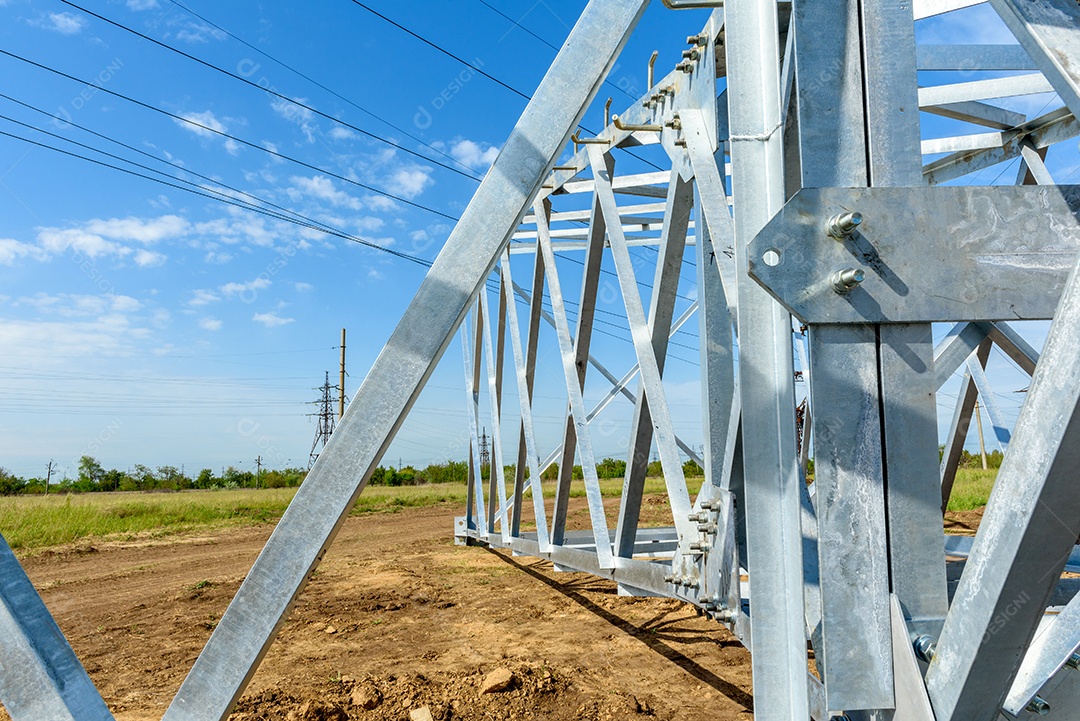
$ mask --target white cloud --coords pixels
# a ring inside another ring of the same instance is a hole
[[[39,230],[38,239],[44,249],[52,253],[62,253],[70,250],[86,256],[92,259],[109,255],[124,256],[129,254],[131,250],[119,244],[106,240],[98,235],[90,233],[78,228],[67,229],[49,228]]]
[[[296,291],[301,292],[307,292],[313,290],[314,286],[308,283],[304,282],[296,282],[293,284]]]
[[[135,11],[141,11],[158,8],[158,4],[157,0],[127,0],[126,4],[129,9]]]
[[[283,318],[272,312],[267,313],[257,313],[253,315],[253,321],[260,323],[269,328],[281,326],[294,322],[295,318]]]
[[[155,267],[163,265],[167,258],[164,254],[143,249],[140,249],[135,252],[134,261],[139,267]]]
[[[215,264],[224,264],[232,260],[234,257],[231,253],[214,251],[212,250],[206,253],[204,260],[206,263]]]
[[[0,238],[0,265],[12,265],[14,261],[24,258],[30,258],[36,260],[47,260],[48,254],[39,247],[12,239],[8,239]]]
[[[304,197],[309,197],[328,202],[335,206],[340,206],[359,211],[362,207],[361,201],[336,188],[330,178],[319,176],[306,177],[302,176],[295,176],[291,178],[292,186],[285,191],[294,201]]]
[[[220,137],[220,133],[228,133],[228,126],[211,111],[183,113],[181,117],[189,122],[178,120],[174,121],[182,128],[202,138],[209,139]],[[225,145],[226,151],[233,155],[239,154],[240,146],[235,140],[225,139]]]
[[[370,268],[367,274],[369,278],[374,279],[381,279],[385,276],[375,268]]]
[[[205,317],[199,320],[199,326],[205,330],[210,331],[217,331],[221,329],[224,323],[220,320],[212,317]]]
[[[276,99],[270,103],[273,111],[284,119],[297,125],[304,134],[309,143],[314,143],[314,133],[317,128],[314,113],[306,108],[281,99]],[[305,98],[294,98],[296,103],[307,103]]]
[[[201,289],[194,290],[193,298],[187,302],[189,306],[203,306],[221,300],[220,296],[209,290]]]
[[[117,319],[138,311],[144,306],[141,302],[130,296],[110,294],[102,295],[86,295],[62,293],[54,295],[40,292],[32,296],[20,297],[14,305],[23,305],[35,308],[40,312],[75,318],[97,317]]]
[[[44,17],[36,21],[31,21],[31,24],[49,30],[58,32],[65,35],[71,35],[79,33],[85,24],[85,21],[80,17],[71,13],[62,12],[60,13],[50,13]]]
[[[336,140],[356,139],[357,134],[348,128],[340,126],[334,126],[328,133],[331,139]]]
[[[485,144],[478,143],[467,139],[462,139],[452,144],[450,151],[452,156],[459,162],[471,168],[486,169],[494,162],[499,152],[498,148]]]
[[[145,220],[134,217],[90,220],[85,225],[85,229],[91,233],[115,240],[136,241],[149,244],[168,238],[179,236],[187,232],[190,224],[181,217],[174,215],[165,215]]]
[[[431,169],[418,166],[413,166],[405,168],[400,168],[392,174],[389,180],[389,187],[392,192],[411,200],[419,195],[433,182],[430,177]]]
[[[176,33],[176,39],[189,43],[205,43],[212,39],[220,41],[224,40],[228,37],[224,32],[204,23],[196,22],[192,21]]]
[[[253,295],[255,291],[269,287],[272,283],[268,278],[258,277],[251,281],[244,283],[231,282],[220,287],[220,292],[227,297],[231,297],[235,295],[239,295],[246,299],[248,297]]]

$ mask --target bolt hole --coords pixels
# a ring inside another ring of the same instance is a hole
[[[767,266],[776,267],[781,261],[781,254],[779,250],[775,249],[768,249],[763,255],[763,261]]]

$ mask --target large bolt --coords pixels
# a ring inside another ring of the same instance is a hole
[[[693,63],[685,60],[676,65],[676,70],[683,72],[688,74],[693,72],[694,68]]]
[[[914,640],[913,645],[916,656],[927,663],[931,662],[936,654],[937,641],[934,637],[927,635],[920,635]]]
[[[1073,669],[1080,669],[1080,654],[1073,653],[1065,663],[1066,666]]]
[[[1050,712],[1050,705],[1046,700],[1036,695],[1026,706],[1026,710],[1041,716],[1046,715]]]
[[[699,523],[697,527],[698,532],[708,534],[717,534],[717,524],[709,522],[710,523]]]
[[[700,57],[700,52],[696,47],[686,50],[682,51],[682,57],[687,60],[693,61],[697,61]]]
[[[703,33],[703,34],[688,36],[686,39],[686,43],[690,45],[704,46],[708,44],[709,40],[709,36]]]
[[[846,294],[863,282],[865,275],[861,269],[853,269],[849,268],[834,273],[831,279],[834,290],[839,294]]]
[[[835,239],[839,240],[843,240],[851,236],[863,221],[863,216],[857,212],[845,212],[833,216],[829,221],[827,225],[828,234]]]
[[[709,500],[705,500],[700,503],[700,508],[707,510],[711,510],[718,509],[719,507],[716,502]]]

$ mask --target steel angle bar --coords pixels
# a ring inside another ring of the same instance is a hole
[[[1015,677],[1050,596],[1080,532],[1080,497],[1075,488],[1076,467],[1080,466],[1080,361],[1075,350],[1080,346],[1080,273],[1074,269],[1055,315],[1042,356],[1020,414],[1011,451],[1006,453],[926,677],[938,721],[981,721],[995,718]]]
[[[881,441],[882,424],[878,374],[877,337],[874,326],[811,326],[809,338],[813,402],[815,413],[815,506],[817,514],[820,588],[823,613],[821,654],[826,669],[824,678],[830,710],[891,708],[893,704],[892,654],[888,600],[889,576],[886,529],[884,474]]]
[[[529,471],[534,509],[534,515],[540,548],[547,551],[550,542],[542,486],[541,472],[546,469],[537,465],[539,460],[532,417],[532,401],[535,378],[536,354],[543,294],[544,270],[542,254],[535,255],[532,291],[526,349],[522,349],[516,306],[512,298],[513,284],[509,252],[505,249],[500,266],[502,277],[502,290],[508,297],[507,305],[520,407],[520,418],[519,447],[516,471],[514,499],[514,517],[511,535],[517,536],[519,531],[526,467]]]
[[[725,8],[728,115],[730,128],[738,305],[740,395],[742,403],[742,474],[745,478],[748,562],[753,596],[750,617],[755,710],[757,721],[788,721],[809,717],[802,570],[800,482],[796,456],[790,315],[763,291],[742,277],[749,265],[745,245],[784,204],[780,87],[778,10],[773,0],[732,3]],[[708,190],[700,188],[704,208]]]
[[[969,134],[950,137],[922,140],[920,144],[920,150],[923,155],[929,155],[996,148],[1001,148],[1004,144],[1004,134],[1000,132]]]
[[[940,467],[941,497],[941,510],[944,514],[950,497],[968,433],[972,416],[978,396],[978,391],[970,372],[965,372],[961,384],[953,416],[943,452]],[[985,367],[992,345],[990,339],[984,337],[978,344],[972,354],[980,367]]]
[[[891,588],[902,604],[913,631],[938,633],[948,607],[944,552],[937,536],[925,530],[940,525],[936,391],[931,324],[925,323],[887,325],[878,329],[878,357],[883,418],[884,465]],[[921,186],[920,127],[917,99],[916,48],[911,4],[894,0],[863,0],[861,14],[866,91],[866,109],[870,183],[877,187]]]
[[[1007,696],[1003,707],[1006,712],[1019,717],[1032,699],[1049,680],[1063,668],[1080,646],[1080,596],[1074,596],[1061,612],[1040,627],[1025,654],[1018,673]]]
[[[166,721],[214,721],[226,718],[283,623],[289,611],[423,387],[504,248],[512,231],[517,227],[647,5],[647,0],[591,0],[585,9],[445,245],[381,354],[376,360],[334,434],[294,498],[165,715]]]
[[[924,45],[916,47],[917,70],[922,71],[974,71],[1038,70],[1035,64],[1021,46],[1005,44],[953,45]]]
[[[807,187],[795,195],[750,245],[750,274],[806,323],[895,323],[941,321],[1050,319],[1080,245],[1080,186],[952,186],[948,187],[871,188]],[[854,210],[864,217],[859,229],[839,243],[828,235],[827,219]],[[838,286],[839,273],[847,269],[864,273],[863,280],[850,288]],[[947,238],[949,243],[911,243],[911,238]]]
[[[1045,115],[1009,129],[1004,147],[975,151],[966,151],[955,153],[924,166],[923,173],[925,182],[930,185],[940,185],[952,180],[1015,158],[1020,156],[1020,144],[1023,139],[1030,139],[1036,150],[1074,138],[1080,133],[1080,126],[1068,108],[1060,108]],[[936,112],[931,108],[927,112]],[[944,113],[937,113],[951,117]]]
[[[987,0],[913,0],[912,4],[913,8],[914,19],[919,20],[975,5],[984,3]]]
[[[678,169],[673,169],[669,184],[663,239],[659,250],[647,324],[651,347],[660,373],[664,370],[690,215],[693,205],[693,187],[691,182],[680,177]],[[650,402],[645,393],[645,384],[641,383],[637,391],[629,437],[628,456],[615,539],[615,554],[624,557],[632,557],[637,530],[650,450],[654,437]],[[639,360],[636,368],[642,368]]]
[[[708,224],[702,223],[697,230],[696,267],[697,280],[702,311],[699,315],[700,356],[702,404],[702,421],[705,432],[704,473],[707,482],[719,488],[730,490],[730,471],[738,422],[738,402],[734,371],[733,320],[728,308],[723,280],[713,267],[718,265]]]
[[[920,108],[952,103],[1055,92],[1054,87],[1040,72],[1020,75],[919,88],[918,101]]]
[[[1023,370],[1029,375],[1033,374],[1039,359],[1039,353],[1030,346],[1025,339],[1021,336],[1006,322],[997,322],[982,326],[995,345],[1010,358]]]
[[[113,717],[94,685],[4,538],[0,535],[0,703],[14,721],[112,721]]]
[[[489,529],[488,519],[485,512],[479,430],[479,386],[482,345],[480,334],[479,305],[484,301],[479,296],[474,303],[472,328],[474,333],[469,334],[469,325],[467,320],[462,323],[461,330],[465,376],[466,403],[468,411],[470,442],[470,481],[468,489],[467,512],[468,527],[477,529],[482,537],[486,537]],[[472,515],[475,506],[476,517],[474,522]]]
[[[608,219],[600,210],[595,196],[590,205],[589,239],[583,266],[577,321],[572,344],[574,365],[579,394],[584,390],[588,365],[585,360],[589,357],[595,311]],[[568,407],[557,480],[551,540],[557,545],[561,544],[565,528],[576,448],[577,423],[585,423],[584,415],[574,418],[572,408]],[[551,247],[550,229],[542,213],[535,213],[539,240],[547,265],[549,287],[558,280],[558,270],[554,263],[553,249],[549,263],[547,254]],[[553,294],[551,300],[553,314],[557,320],[562,312],[565,323],[565,308],[561,305],[556,308]],[[613,165],[614,161],[609,154],[607,162]],[[546,205],[543,213],[550,213],[550,208]],[[542,249],[545,243],[549,244],[547,250]],[[582,458],[583,468],[586,461]]]
[[[565,382],[569,398],[570,414],[567,437],[569,442],[564,441],[563,463],[560,467],[560,497],[557,498],[552,543],[561,546],[565,525],[566,503],[569,497],[569,482],[563,489],[563,473],[569,480],[572,467],[575,447],[580,457],[591,523],[596,545],[596,554],[601,568],[612,568],[614,563],[592,445],[582,394],[582,376],[581,349],[571,341],[559,279],[544,216],[537,213],[541,252],[547,269],[547,283],[554,316]],[[579,315],[580,330],[583,315]],[[569,449],[569,464],[565,450]],[[564,505],[558,506],[561,498]],[[583,337],[579,334],[579,343]]]
[[[1009,130],[1024,123],[1026,119],[1025,115],[987,104],[973,101],[958,103],[951,103],[921,108],[924,112],[998,130]]]
[[[705,117],[700,112],[690,109],[681,113],[687,150],[697,185],[701,214],[708,228],[713,249],[713,259],[720,274],[730,314],[733,318],[737,316],[738,302],[737,285],[733,274],[725,276],[724,250],[735,243],[734,224],[728,205],[728,195],[714,149],[709,143]]]
[[[492,348],[492,337],[489,307],[490,303],[484,298],[485,302],[480,303],[481,319],[482,324],[479,329],[483,338],[488,380],[488,392],[492,426],[492,448],[489,472],[490,489],[488,498],[490,511],[489,524],[493,533],[495,523],[500,523],[500,532],[504,543],[508,541],[510,534],[508,521],[501,432],[501,378],[498,378],[495,354]],[[498,507],[498,515],[494,512]],[[499,325],[503,325],[501,318]]]
[[[948,381],[957,370],[979,346],[988,334],[981,324],[960,322],[956,324],[939,346],[935,350],[933,363],[936,376],[936,388],[938,389]]]
[[[1004,453],[1008,448],[1010,440],[1009,430],[984,370],[981,365],[969,358],[968,363],[968,370],[983,401],[983,405],[986,409],[991,421],[999,448]]]
[[[1070,0],[989,0],[991,4],[1064,102],[1075,114],[1080,111],[1080,5]]]
[[[612,170],[605,160],[605,152],[598,147],[590,146],[589,151],[595,182],[597,200],[608,221],[608,239],[617,274],[645,393],[643,397],[648,403],[650,422],[662,465],[670,506],[680,538],[680,550],[689,554],[689,543],[699,536],[694,523],[689,520],[691,504],[676,443],[672,420],[663,385],[661,365],[656,355],[633,269],[633,263],[620,228],[612,225],[611,220],[617,217],[617,206],[611,186]],[[684,204],[693,198],[683,195]],[[667,288],[673,295],[677,286]],[[678,222],[669,217],[669,223]]]
[[[1044,164],[1045,148],[1040,152],[1034,146],[1029,138],[1025,138],[1020,145],[1020,152],[1028,172],[1034,179],[1037,184],[1042,185],[1053,185],[1055,181]]]
[[[936,721],[910,637],[910,633],[899,598],[893,593],[890,597],[890,613],[892,630],[893,668],[896,690],[896,708],[889,721]]]

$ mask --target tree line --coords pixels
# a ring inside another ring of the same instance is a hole
[[[282,488],[300,486],[308,471],[301,468],[267,469],[257,473],[228,466],[217,475],[211,468],[203,468],[193,476],[185,474],[182,469],[167,465],[154,469],[139,463],[129,469],[106,469],[92,456],[82,456],[79,461],[77,478],[53,479],[46,490],[47,478],[21,478],[0,467],[0,495],[72,493],[152,491],[178,491],[196,489]],[[420,470],[408,464],[400,468],[378,466],[368,482],[376,486],[409,486],[450,483],[467,483],[469,475],[469,462],[448,460],[442,463],[433,463]],[[624,459],[604,458],[596,467],[598,477],[604,479],[625,477],[627,463]],[[702,476],[704,471],[692,459],[683,463],[683,474],[688,477]],[[551,481],[558,479],[559,465],[553,462],[541,474],[542,480]],[[662,476],[662,467],[658,460],[648,463],[647,476]],[[516,477],[515,464],[504,465],[504,478],[510,480]],[[582,466],[576,464],[572,469],[572,479],[579,480],[583,478]],[[481,469],[481,478],[487,480],[490,476],[490,466],[486,464]],[[527,468],[524,476],[530,477]]]

